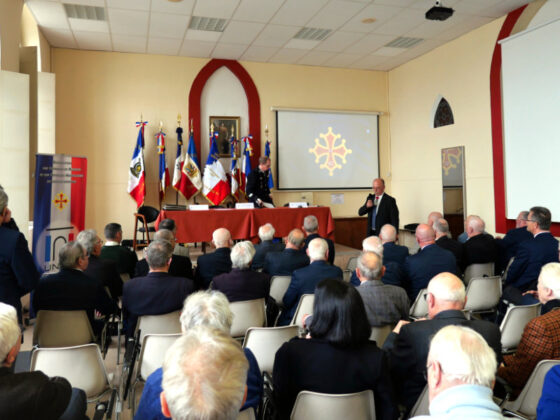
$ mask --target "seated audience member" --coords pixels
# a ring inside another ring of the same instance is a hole
[[[485,223],[479,216],[473,215],[467,216],[466,225],[466,229],[468,237],[467,241],[463,245],[463,254],[461,260],[461,270],[464,271],[466,267],[472,264],[493,263],[497,260],[497,250],[494,238],[485,232]]]
[[[496,238],[496,242],[498,250],[498,258],[495,273],[500,275],[506,268],[510,260],[516,255],[519,244],[522,242],[532,239],[533,235],[527,229],[527,223],[529,212],[527,211],[521,211],[518,215],[516,221],[516,227],[509,230],[503,238]]]
[[[10,229],[19,232],[19,229],[16,222],[12,216],[11,210],[9,208],[5,207],[5,212],[3,209],[0,213],[3,213],[3,215],[0,215],[0,227],[2,227]],[[0,189],[4,195],[5,194],[6,194],[5,198],[6,202],[6,207],[7,205],[7,201],[8,199],[7,194],[2,186],[0,184]]]
[[[431,226],[424,224],[420,224],[416,229],[415,236],[420,248],[417,254],[407,257],[405,264],[406,288],[411,302],[414,302],[420,290],[426,288],[431,279],[438,274],[443,272],[456,273],[456,260],[452,253],[435,245],[435,233]]]
[[[204,326],[214,328],[229,334],[233,319],[233,314],[230,309],[227,298],[220,292],[203,291],[192,294],[185,301],[181,317],[181,324],[183,333],[197,326]],[[139,405],[134,418],[136,420],[163,420],[166,418],[161,411],[160,395],[162,390],[162,385],[163,368],[158,368],[147,379],[144,387]],[[247,379],[247,398],[241,410],[253,407],[256,411],[262,398],[263,384],[259,367],[255,357],[249,348],[243,348],[244,353],[249,364]]]
[[[169,268],[169,275],[176,277],[182,277],[190,279],[194,279],[192,265],[190,258],[180,255],[172,254],[170,267]],[[154,236],[154,240],[161,240],[170,242],[172,247],[176,248],[175,236],[172,231],[164,229],[159,229]],[[147,275],[149,271],[149,265],[145,258],[136,263],[135,277],[142,277]]]
[[[282,251],[284,248],[284,244],[280,243],[275,243],[273,242],[275,230],[272,224],[268,223],[259,227],[258,233],[261,243],[255,246],[255,250],[256,252],[251,265],[251,269],[259,269],[263,268],[265,261],[266,255],[270,252]]]
[[[123,235],[121,225],[117,223],[108,223],[104,229],[104,233],[106,241],[101,250],[100,258],[110,260],[116,263],[119,274],[128,274],[132,278],[134,277],[135,267],[138,260],[136,253],[128,248],[121,245]]]
[[[103,242],[97,235],[95,230],[91,229],[82,231],[77,235],[77,240],[86,250],[89,256],[87,268],[84,271],[85,274],[92,278],[102,282],[103,286],[108,288],[112,299],[118,299],[122,294],[123,282],[117,270],[115,262],[108,260],[103,260],[99,258]]]
[[[537,418],[540,420],[557,420],[558,413],[560,413],[560,364],[551,368],[545,377],[540,400],[539,401],[537,409]]]
[[[303,232],[299,229],[293,229],[285,240],[285,250],[278,252],[270,252],[266,254],[263,272],[270,274],[272,276],[291,276],[294,270],[309,265],[310,261],[304,250],[302,250],[305,237]]]
[[[404,272],[397,262],[391,261],[385,264],[384,259],[384,247],[380,238],[376,236],[371,236],[366,238],[362,242],[362,247],[363,251],[374,252],[381,257],[384,269],[384,273],[381,280],[384,284],[396,286],[402,286],[404,279]],[[355,286],[358,287],[361,283],[355,271],[351,275],[350,283]]]
[[[338,267],[327,264],[328,245],[325,240],[321,238],[315,238],[309,244],[307,252],[311,262],[309,266],[298,269],[293,272],[291,281],[283,299],[284,309],[278,320],[278,325],[288,325],[292,319],[300,299],[303,294],[313,294],[316,286],[321,280],[328,278],[337,278],[342,280],[343,276],[342,270]]]
[[[397,419],[397,411],[393,399],[392,387],[385,353],[379,349],[373,341],[368,341],[372,330],[366,320],[366,314],[362,300],[354,287],[337,279],[326,279],[319,282],[316,289],[313,310],[313,318],[309,326],[310,339],[295,338],[284,344],[276,353],[273,371],[274,388],[280,419],[288,419],[298,394],[301,390],[333,394],[341,394],[372,390],[374,395],[377,419]]]
[[[56,273],[45,275],[40,279],[33,296],[33,306],[36,311],[45,310],[85,310],[92,325],[93,331],[97,334],[101,332],[103,322],[94,320],[94,309],[105,315],[118,312],[117,306],[107,294],[101,281],[90,277],[84,273],[88,265],[88,255],[85,248],[78,241],[71,241],[61,247],[59,254],[60,271]]]
[[[163,414],[174,419],[206,419],[235,420],[244,401],[248,366],[247,360],[239,344],[227,334],[222,331],[205,327],[196,327],[189,330],[170,347],[166,354],[163,365],[163,374],[161,400]]]
[[[175,221],[172,219],[163,219],[158,225],[158,230],[168,230],[172,232],[175,238],[176,237],[177,227]],[[181,246],[179,243],[175,243],[175,246],[173,251],[173,255],[177,255],[189,258],[189,248],[185,246]]]
[[[483,336],[500,359],[501,353],[501,336],[499,328],[491,322],[479,320],[467,320],[462,310],[465,304],[465,288],[463,282],[457,277],[450,273],[440,273],[429,282],[426,298],[428,306],[428,320],[414,322],[400,321],[385,342],[383,348],[389,352],[392,372],[392,377],[396,384],[396,395],[400,398],[403,405],[410,411],[426,384],[424,375],[430,340],[433,335],[442,328],[448,325],[460,325],[472,328]]]
[[[456,259],[458,269],[462,264],[463,244],[451,238],[448,222],[444,219],[439,219],[434,222],[433,227],[435,232],[436,238],[435,244],[441,248],[445,249],[453,253]]]
[[[438,220],[443,218],[444,217],[441,212],[435,211],[433,211],[428,215],[427,224],[431,227],[433,228],[434,223]]]
[[[8,196],[4,190],[0,187],[0,242],[3,246],[0,246],[0,301],[10,305],[16,308],[19,322],[22,324],[22,312],[21,297],[28,293],[36,287],[40,276],[35,265],[34,259],[29,250],[28,244],[23,234],[18,231],[11,223],[11,213],[8,207]]]
[[[550,263],[543,266],[538,279],[537,292],[538,299],[542,304],[542,315],[533,319],[525,326],[522,337],[515,354],[504,356],[504,364],[498,368],[498,375],[504,379],[512,385],[517,394],[525,384],[534,368],[539,361],[547,359],[560,359],[560,310],[556,309],[560,306],[560,263]]]
[[[194,284],[192,280],[182,277],[171,276],[168,272],[171,261],[173,247],[169,241],[153,240],[146,250],[146,257],[150,270],[147,276],[134,278],[124,284],[122,300],[124,315],[127,320],[127,336],[133,336],[138,317],[144,315],[157,315],[169,313],[181,309],[185,298],[194,291]]]
[[[232,270],[228,273],[224,273],[214,277],[212,284],[212,288],[220,291],[225,294],[230,302],[244,301],[262,298],[267,299],[270,288],[270,276],[265,273],[261,273],[250,269],[252,259],[255,254],[255,249],[253,245],[250,241],[244,241],[236,244],[233,248],[230,255],[232,263]]]
[[[401,267],[404,265],[406,259],[409,255],[409,251],[407,247],[396,244],[397,236],[396,228],[390,224],[386,224],[381,229],[379,236],[383,245],[383,261],[385,265],[390,262],[394,262]]]
[[[214,231],[212,237],[213,237],[212,242],[216,249],[215,252],[207,254],[200,255],[197,260],[197,265],[195,277],[195,282],[198,288],[207,289],[210,283],[213,279],[217,275],[231,271],[231,258],[230,260],[231,247],[233,243],[230,232],[224,228],[219,228]]]
[[[327,238],[322,238],[318,233],[319,228],[318,225],[318,220],[316,216],[312,215],[309,215],[304,218],[303,230],[306,235],[303,250],[306,251],[311,241],[316,238],[320,238],[324,239],[327,243],[328,247],[328,261],[332,266],[334,263],[335,255],[335,251],[334,242]]]
[[[541,207],[533,207],[530,210],[527,222],[527,230],[533,235],[532,239],[523,242],[519,244],[515,258],[508,270],[502,299],[507,302],[518,305],[536,303],[537,301],[530,296],[521,295],[528,290],[534,289],[542,266],[551,262],[558,262],[558,241],[553,237],[549,231],[551,223],[551,213],[547,208]],[[502,312],[505,312],[502,306]]]
[[[470,328],[458,326],[448,326],[441,329],[432,339],[426,367],[430,404],[430,416],[422,416],[414,417],[415,420],[432,419],[503,419],[500,408],[493,400],[492,389],[495,382],[495,373],[497,364],[495,352],[487,344],[482,336]]]
[[[385,325],[395,325],[400,319],[409,320],[409,299],[404,289],[400,287],[391,285],[386,285],[380,280],[384,273],[382,259],[377,253],[365,251],[359,256],[357,266],[356,273],[361,283],[357,289],[363,300],[369,323],[373,327],[379,327]]]
[[[7,420],[24,419],[58,420],[80,420],[85,419],[87,401],[84,391],[73,388],[67,380],[61,377],[50,378],[40,371],[13,373],[13,365],[20,350],[21,342],[21,334],[17,318],[16,310],[11,306],[0,302],[0,359],[2,363],[0,370],[0,418]]]

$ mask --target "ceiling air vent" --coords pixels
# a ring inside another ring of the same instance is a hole
[[[320,41],[324,40],[333,30],[327,29],[313,28],[303,27],[294,37],[294,39]]]
[[[82,5],[72,4],[63,3],[66,12],[67,18],[72,18],[89,20],[100,21],[106,21],[106,16],[105,11],[103,7],[98,7]]]
[[[227,20],[225,19],[206,17],[192,16],[189,25],[189,29],[204,31],[219,32],[223,32],[226,26]]]
[[[425,39],[419,38],[403,37],[399,37],[386,44],[385,47],[400,48],[401,48],[405,49],[410,48],[418,44],[424,40]]]

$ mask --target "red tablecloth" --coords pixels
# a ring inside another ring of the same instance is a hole
[[[175,220],[177,227],[176,237],[178,242],[185,243],[211,241],[213,231],[218,228],[225,227],[231,232],[233,239],[249,239],[254,241],[258,240],[258,228],[266,223],[271,223],[276,231],[275,237],[286,237],[292,229],[302,227],[304,218],[311,213],[317,217],[319,224],[319,235],[334,240],[334,223],[329,207],[292,208],[282,207],[270,209],[266,208],[260,209],[216,209],[204,211],[176,211],[162,210],[156,222],[156,227],[162,219],[169,218]]]

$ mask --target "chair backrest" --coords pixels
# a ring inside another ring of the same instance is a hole
[[[373,391],[367,390],[358,393],[348,394],[325,394],[307,391],[301,391],[297,397],[291,415],[291,420],[306,420],[310,419],[333,420],[339,420],[345,418],[355,420],[374,420],[376,419]]]
[[[494,265],[493,261],[488,263],[483,263],[471,264],[466,267],[464,274],[464,281],[467,286],[472,278],[479,277],[489,277],[494,275]]]
[[[144,315],[139,317],[137,328],[141,330],[140,342],[143,342],[145,336],[149,334],[176,334],[182,332],[180,321],[180,317],[181,311],[176,311],[170,313],[158,315]]]
[[[358,257],[351,257],[348,261],[347,263],[346,270],[348,270],[351,272],[355,271],[357,267],[357,265]]]
[[[73,387],[83,389],[88,398],[99,396],[102,393],[109,387],[109,383],[108,379],[99,348],[96,344],[87,344],[79,346],[60,348],[39,348],[33,351],[31,358],[31,362],[30,371],[40,370],[48,376],[60,376],[66,378]]]
[[[271,373],[273,367],[275,355],[278,349],[286,342],[298,335],[299,327],[295,325],[290,326],[267,328],[248,328],[243,345],[243,347],[249,348],[253,353],[262,372],[266,371]]]
[[[421,289],[418,294],[413,304],[410,309],[410,317],[415,318],[421,318],[427,316],[428,312],[428,308],[426,298],[425,300],[424,295],[427,291],[427,289]]]
[[[528,417],[532,418],[536,418],[536,414],[537,406],[541,396],[545,377],[549,370],[553,367],[560,364],[560,360],[541,360],[535,367],[528,380],[516,400],[508,402],[504,405],[504,408],[519,412]]]
[[[139,376],[145,380],[153,372],[162,366],[166,351],[171,347],[171,345],[182,335],[179,333],[177,334],[149,334],[144,337],[138,362],[139,370]]]
[[[265,302],[263,298],[259,299],[230,303],[230,308],[234,316],[231,331],[231,336],[236,338],[240,337],[244,337],[248,329],[252,327],[262,327],[266,326],[266,321]]]
[[[143,215],[146,219],[146,223],[151,223],[155,221],[159,215],[159,210],[153,207],[149,206],[140,206],[142,207],[138,208],[137,213]]]
[[[62,311],[40,310],[37,315],[37,318],[33,333],[33,344],[42,347],[66,347],[87,344],[96,340],[89,320],[84,310],[72,311]]]
[[[296,325],[301,328],[303,327],[302,317],[307,314],[311,315],[313,312],[314,294],[303,294],[300,299],[293,318],[290,325]]]
[[[414,405],[409,414],[409,418],[417,416],[429,415],[429,390],[427,385],[426,385]]]
[[[291,281],[291,276],[272,276],[271,283],[269,295],[273,298],[280,307],[281,307],[284,295],[288,288]]]
[[[510,350],[516,348],[520,341],[524,328],[529,321],[538,316],[539,316],[541,305],[542,304],[538,303],[533,305],[517,306],[509,307],[503,320],[500,326],[501,335],[502,350]]]
[[[386,339],[391,332],[394,326],[390,325],[383,325],[385,326],[377,327],[372,327],[371,330],[370,340],[376,341],[376,343],[378,347],[382,347]]]
[[[349,270],[343,270],[343,281],[347,283],[350,283],[352,276],[352,274],[353,272]]]
[[[491,277],[475,277],[470,280],[466,293],[467,299],[466,304],[464,309],[470,311],[481,311],[490,310],[496,307],[500,299],[502,292],[502,285],[500,276],[493,276]]]
[[[236,419],[237,420],[255,420],[256,418],[254,410],[252,407],[250,407],[242,411],[240,411]]]

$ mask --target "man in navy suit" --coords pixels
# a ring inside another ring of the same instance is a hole
[[[231,272],[231,258],[230,260],[231,247],[233,243],[230,232],[225,228],[219,228],[214,231],[212,237],[213,237],[212,242],[216,248],[214,253],[200,255],[197,260],[197,267],[195,277],[195,281],[197,288],[207,289],[210,283],[216,275]]]
[[[259,227],[258,233],[261,243],[255,246],[255,250],[256,252],[251,265],[252,269],[258,269],[263,268],[265,261],[266,255],[270,252],[282,251],[284,248],[284,244],[280,242],[277,243],[273,242],[275,230],[272,224],[268,223]]]
[[[321,238],[325,240],[328,246],[328,256],[327,260],[331,265],[334,264],[335,254],[335,249],[333,241],[327,238],[322,238],[318,233],[318,219],[313,215],[309,215],[304,218],[303,229],[307,236],[305,240],[303,250],[306,251],[310,242],[316,238]]]
[[[169,241],[153,240],[145,251],[150,270],[147,276],[133,278],[124,285],[122,298],[124,315],[127,320],[127,336],[133,336],[138,317],[144,315],[158,315],[173,312],[181,309],[185,298],[195,290],[193,281],[183,277],[173,277],[168,273],[173,249],[172,245]]]
[[[292,279],[283,299],[283,303],[285,308],[278,321],[278,325],[288,325],[293,317],[301,296],[304,294],[313,294],[316,286],[321,280],[329,278],[338,278],[342,281],[343,275],[342,270],[336,266],[329,265],[326,260],[328,251],[328,246],[325,240],[321,238],[315,238],[309,244],[307,252],[311,262],[309,266],[295,270],[292,275]]]
[[[294,270],[309,265],[309,258],[302,248],[305,236],[301,230],[296,228],[291,231],[285,241],[286,245],[285,249],[280,252],[270,252],[266,255],[263,272],[270,274],[272,276],[291,276]]]
[[[407,257],[405,264],[406,288],[411,302],[413,302],[421,289],[426,288],[430,280],[439,273],[445,272],[456,273],[456,259],[450,251],[438,247],[435,243],[435,232],[428,224],[419,224],[416,230],[415,236],[420,248],[417,254]]]
[[[509,230],[503,238],[496,238],[496,242],[498,249],[498,259],[495,270],[496,274],[501,274],[506,268],[511,258],[515,257],[518,247],[520,243],[533,238],[533,236],[527,229],[527,221],[529,213],[528,211],[521,211],[517,217],[516,222],[516,227]]]
[[[11,220],[11,213],[8,207],[8,196],[4,190],[0,187],[0,226],[0,257],[0,302],[8,304],[16,308],[19,323],[22,324],[22,310],[20,298],[35,288],[39,280],[39,274],[35,265],[33,257],[29,251],[28,244],[23,234],[16,230],[6,227],[10,225]]]
[[[538,302],[531,296],[522,296],[522,294],[528,290],[535,290],[539,274],[542,266],[551,262],[558,262],[558,241],[551,235],[549,231],[551,223],[551,213],[546,207],[533,207],[530,210],[527,222],[527,230],[534,235],[532,239],[519,244],[515,258],[508,271],[504,291],[502,296],[502,300],[518,305]]]
[[[232,270],[228,273],[224,273],[214,277],[212,284],[212,288],[225,294],[230,302],[244,301],[258,299],[262,298],[267,299],[270,288],[270,277],[268,274],[250,270],[251,262],[255,254],[255,249],[253,245],[250,241],[244,241],[238,243],[233,247],[231,252]]]
[[[403,268],[406,259],[409,255],[409,251],[407,247],[396,244],[397,236],[397,230],[392,224],[386,224],[381,229],[379,236],[383,245],[383,261],[385,265],[389,262],[394,262]]]
[[[468,239],[463,245],[463,254],[461,260],[461,270],[465,270],[467,266],[472,264],[495,263],[497,256],[497,248],[493,237],[489,234],[485,233],[485,223],[478,215],[469,215],[465,223]]]
[[[374,194],[369,194],[364,205],[357,211],[360,216],[367,214],[368,218],[366,237],[373,235],[379,235],[382,226],[386,224],[392,224],[397,230],[399,226],[399,211],[394,198],[384,193],[385,187],[384,179],[378,178],[373,181],[373,190]]]

